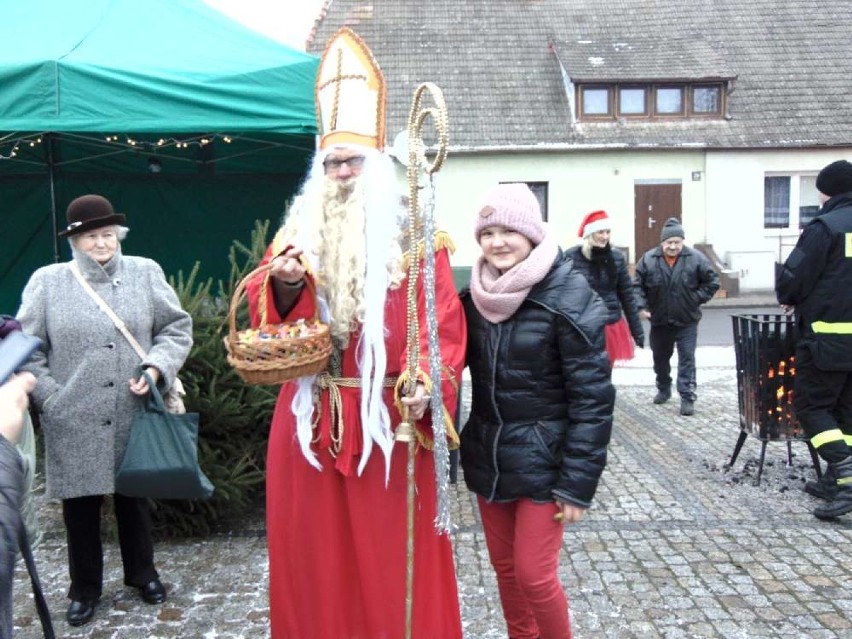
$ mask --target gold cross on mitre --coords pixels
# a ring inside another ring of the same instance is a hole
[[[318,123],[321,134],[320,149],[325,149],[337,144],[356,144],[380,150],[384,148],[386,87],[383,75],[370,50],[361,38],[347,27],[342,27],[329,41],[324,51],[318,71],[315,88]]]

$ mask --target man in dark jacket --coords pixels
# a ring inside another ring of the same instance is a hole
[[[684,245],[685,234],[679,220],[673,217],[667,220],[661,232],[661,245],[645,253],[636,265],[634,282],[641,317],[651,321],[650,340],[658,391],[653,401],[660,405],[670,399],[672,382],[670,361],[676,344],[678,353],[677,389],[681,399],[680,414],[687,416],[693,415],[696,396],[696,376],[695,353],[697,342],[697,328],[701,315],[700,306],[710,300],[719,288],[719,277],[709,261],[699,252]]]
[[[796,373],[794,387],[794,405],[797,416],[812,444],[829,465],[820,482],[809,482],[804,488],[810,493],[829,502],[813,511],[819,519],[831,519],[852,511],[852,295],[852,163],[841,159],[828,165],[819,174],[816,181],[822,207],[817,217],[807,224],[778,276],[776,287],[777,298],[789,313],[795,310],[800,337],[796,349]]]

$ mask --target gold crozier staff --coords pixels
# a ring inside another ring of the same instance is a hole
[[[431,179],[440,169],[446,157],[448,142],[447,110],[440,88],[430,83],[423,83],[415,90],[408,122],[408,151],[407,174],[409,194],[409,264],[407,298],[407,327],[408,395],[414,395],[420,359],[420,331],[417,304],[417,282],[420,270],[418,229],[422,229],[423,253],[426,263],[424,270],[424,288],[426,300],[426,316],[429,323],[429,357],[431,378],[435,381],[430,399],[433,419],[433,433],[437,499],[437,512],[436,525],[441,532],[449,531],[448,464],[448,453],[441,386],[441,360],[437,337],[437,322],[434,304],[434,223],[431,207],[421,211],[419,196],[421,172],[425,173]],[[405,639],[411,639],[412,631],[414,564],[415,473],[416,436],[407,405],[403,406],[401,422],[395,434],[395,440],[407,444],[407,522]],[[431,164],[426,159],[422,128],[428,117],[433,119],[438,135],[437,155]],[[436,106],[421,110],[422,97],[428,90]]]

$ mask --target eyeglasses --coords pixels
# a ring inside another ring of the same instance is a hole
[[[362,155],[357,155],[345,159],[333,158],[327,158],[323,161],[323,165],[326,171],[339,171],[341,167],[345,164],[352,170],[360,169],[363,165],[366,157]]]

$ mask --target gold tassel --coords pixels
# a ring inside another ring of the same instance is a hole
[[[454,421],[445,406],[443,410],[444,419],[448,442],[448,450],[457,450],[460,446],[460,439],[455,427]],[[434,446],[433,440],[420,430],[421,429],[415,428],[419,444],[426,450],[433,450]]]
[[[452,255],[456,249],[454,242],[446,231],[440,230],[435,232],[434,240],[435,252],[446,249]],[[425,257],[425,242],[421,240],[417,245],[417,256],[420,261]],[[404,254],[402,267],[404,272],[408,272],[411,251],[409,250]]]

